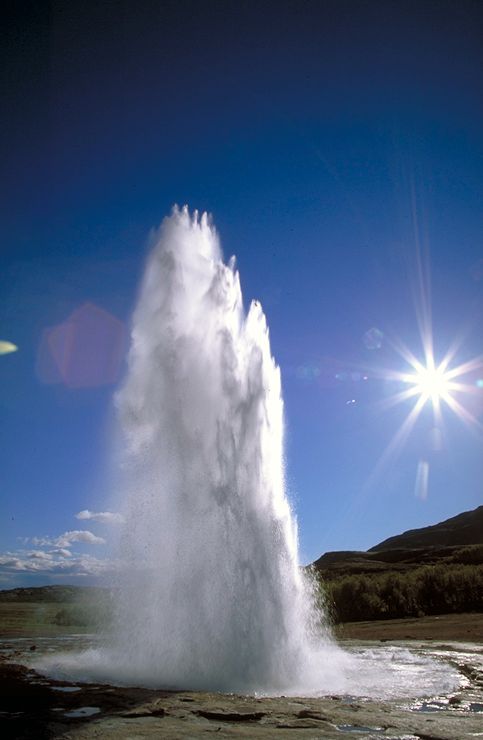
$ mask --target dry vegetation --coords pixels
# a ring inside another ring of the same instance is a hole
[[[346,575],[328,581],[320,580],[320,586],[322,597],[335,623],[369,620],[390,619],[467,612],[483,612],[483,565],[455,564],[450,565],[427,565],[404,572],[394,572]]]

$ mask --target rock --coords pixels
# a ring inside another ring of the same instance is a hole
[[[304,709],[297,713],[297,717],[301,719],[312,719],[322,721],[328,721],[329,718],[319,712],[307,709]]]
[[[222,711],[202,710],[198,710],[194,713],[209,720],[231,722],[245,722],[258,721],[265,716],[266,712],[242,712]]]

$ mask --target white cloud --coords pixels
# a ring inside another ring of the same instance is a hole
[[[102,538],[87,530],[72,530],[66,532],[55,538],[47,537],[35,537],[30,540],[34,545],[41,546],[52,546],[58,548],[67,548],[74,542],[80,542],[88,544],[105,544],[105,540]]]
[[[0,556],[0,565],[8,569],[15,570],[20,570],[25,569],[22,567],[23,561],[19,558],[15,557],[12,553],[6,553],[2,556]]]
[[[32,559],[41,560],[50,560],[52,559],[52,555],[43,551],[39,550],[34,550],[36,551],[31,551],[28,553],[28,557]]]
[[[62,557],[67,558],[72,556],[72,552],[69,550],[65,548],[57,548],[53,550],[52,549],[51,554],[56,554],[61,556]]]
[[[14,551],[0,553],[0,583],[33,585],[48,582],[73,583],[98,582],[106,578],[110,579],[118,567],[117,561],[97,558],[86,554],[71,552],[75,542],[90,545],[105,545],[105,539],[88,530],[69,530],[57,536],[50,536],[19,538],[24,547]],[[116,520],[118,515],[108,512],[101,512],[93,515],[86,510],[80,518],[94,518],[100,515],[107,522],[106,515],[112,520]]]
[[[77,519],[82,520],[92,520],[97,521],[103,523],[122,523],[124,519],[121,514],[114,512],[104,511],[106,512],[92,512],[87,509],[79,512],[75,515]]]
[[[41,577],[45,576],[86,577],[95,577],[112,574],[119,567],[117,561],[102,559],[84,555],[66,559],[59,554],[59,558],[51,557],[44,558],[33,557],[30,551],[19,551],[14,553],[8,552],[0,556],[0,580],[5,580],[9,575],[22,574],[29,574]]]
[[[63,548],[67,548],[74,542],[81,542],[89,544],[105,544],[105,540],[102,538],[87,530],[72,530],[61,535],[54,544],[58,547]]]

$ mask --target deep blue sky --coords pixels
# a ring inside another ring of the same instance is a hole
[[[111,315],[107,329],[129,321],[152,227],[157,226],[175,202],[212,212],[226,256],[237,255],[245,301],[260,299],[268,316],[274,356],[281,365],[287,418],[287,482],[298,517],[302,553],[305,563],[332,549],[364,549],[401,530],[430,524],[482,503],[482,438],[445,408],[445,436],[439,452],[431,447],[432,414],[428,404],[401,452],[375,478],[371,476],[385,448],[411,408],[411,400],[382,413],[377,404],[400,387],[379,377],[379,368],[408,369],[388,340],[399,338],[422,358],[413,294],[419,253],[430,277],[436,355],[441,358],[457,335],[463,338],[453,365],[482,354],[483,260],[483,9],[480,2],[346,2],[342,0],[310,2],[177,2],[8,2],[3,7],[1,181],[3,290],[0,299],[1,339],[16,343],[20,351],[0,356],[1,462],[1,587],[29,582],[74,581],[78,572],[95,572],[109,548],[66,533],[85,530],[110,540],[108,524],[75,519],[78,511],[106,509],[106,463],[113,382],[91,382],[80,388],[53,381],[45,367],[45,337],[74,313],[88,302]],[[421,459],[430,466],[427,496],[415,495],[415,480]],[[483,404],[480,393],[458,397],[481,423]],[[374,326],[383,333],[382,347],[368,350],[362,338]],[[475,388],[482,368],[464,379]],[[69,546],[72,556],[51,552]]]

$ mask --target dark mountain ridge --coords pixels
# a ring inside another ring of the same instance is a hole
[[[393,536],[370,548],[367,552],[376,552],[397,549],[422,548],[437,546],[457,546],[479,544],[483,544],[483,505],[473,510],[462,513],[434,525],[417,529],[409,530],[399,535]]]
[[[361,574],[380,573],[390,571],[402,572],[418,566],[446,563],[462,563],[479,564],[483,562],[483,505],[473,510],[465,512],[437,524],[422,528],[411,530],[389,538],[374,546],[367,551],[338,551],[325,553],[312,564],[313,568],[327,579],[350,574]]]

